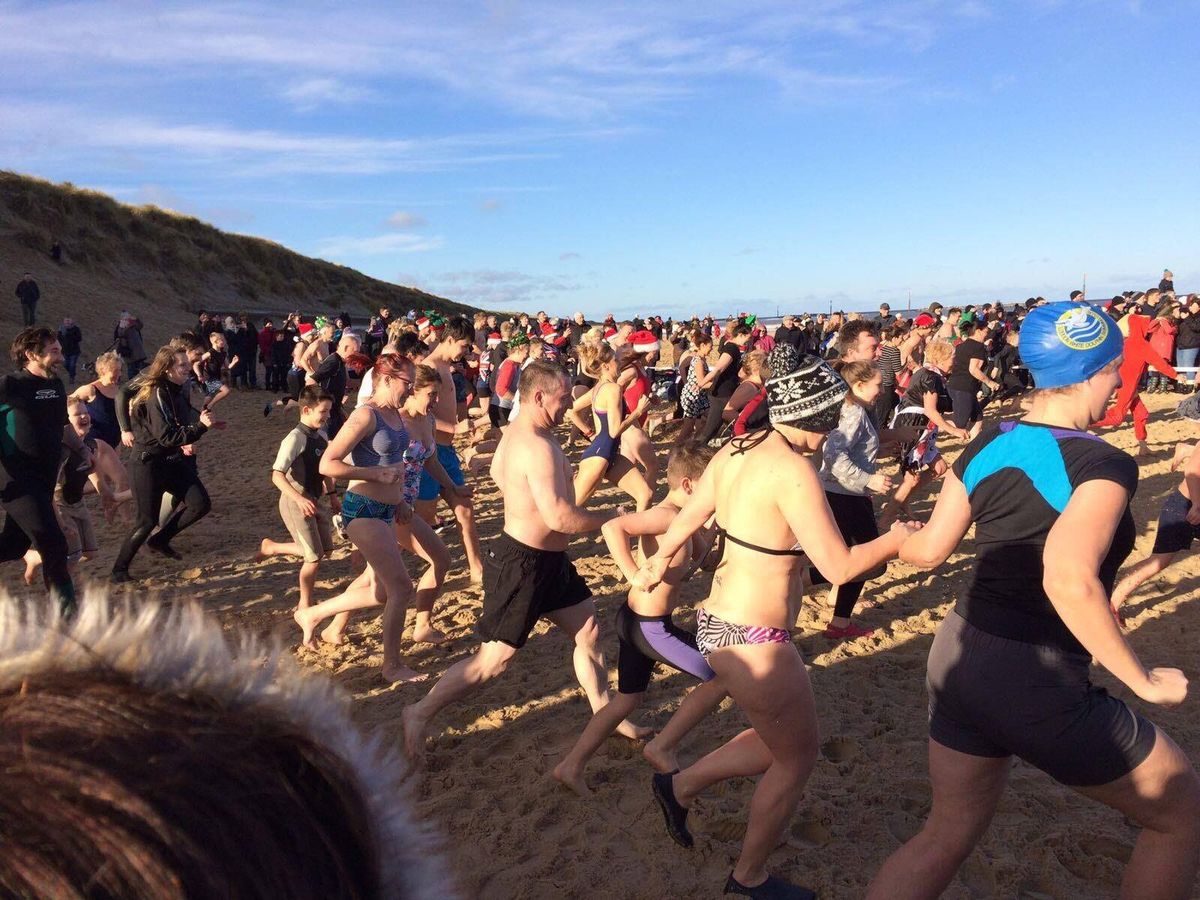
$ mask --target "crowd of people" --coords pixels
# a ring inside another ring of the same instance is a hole
[[[213,409],[234,390],[255,390],[264,367],[265,415],[299,414],[263,469],[279,492],[279,520],[289,539],[263,538],[257,556],[299,559],[296,621],[302,646],[346,641],[350,614],[382,608],[383,680],[408,683],[432,679],[413,662],[412,646],[449,640],[435,625],[437,601],[453,569],[452,535],[470,582],[482,588],[477,651],[449,668],[401,716],[405,751],[419,761],[441,712],[502,675],[543,618],[570,636],[573,669],[593,713],[553,776],[587,796],[586,762],[613,732],[644,743],[651,790],[672,840],[691,849],[688,813],[696,796],[731,777],[757,777],[742,848],[724,892],[763,898],[815,896],[767,872],[767,862],[800,799],[817,754],[817,708],[792,632],[804,594],[828,583],[828,640],[858,640],[873,633],[853,620],[868,582],[885,578],[890,559],[936,570],[975,524],[975,580],[940,627],[929,658],[931,814],[923,829],[882,866],[869,897],[938,897],[989,825],[1015,756],[1143,825],[1122,889],[1128,897],[1189,897],[1200,861],[1200,782],[1184,753],[1148,719],[1090,683],[1092,657],[1148,704],[1182,703],[1188,683],[1179,670],[1144,668],[1121,633],[1121,601],[1190,545],[1200,523],[1200,449],[1180,448],[1183,483],[1164,505],[1154,552],[1113,589],[1136,532],[1129,505],[1138,480],[1137,462],[1090,432],[1132,418],[1142,448],[1148,415],[1138,391],[1192,390],[1186,375],[1200,351],[1200,298],[1176,298],[1167,272],[1160,287],[1091,305],[1077,292],[1067,301],[929,308],[912,314],[785,316],[774,330],[747,314],[721,321],[527,316],[380,313],[359,329],[348,316],[266,320],[208,315],[147,357],[136,317],[123,313],[113,345],[94,361],[95,378],[68,394],[59,371],[74,375],[83,337],[69,328],[26,327],[11,344],[15,372],[0,382],[5,415],[0,460],[8,476],[0,560],[26,559],[67,618],[75,612],[75,566],[98,551],[83,495],[97,493],[108,516],[129,500],[136,512],[109,579],[128,583],[140,548],[177,560],[176,537],[212,509],[196,458],[222,424]],[[616,616],[617,686],[612,692],[595,602],[566,549],[577,534],[599,534],[630,588]],[[657,735],[631,720],[658,664],[691,676],[697,683]],[[680,740],[728,697],[743,710],[751,726],[688,766],[680,763]],[[455,442],[491,459],[487,475],[503,497],[503,530],[481,543],[473,492]],[[316,574],[339,540],[349,541],[358,573],[336,596],[317,597]],[[690,631],[675,622],[681,584],[711,574],[711,588]],[[933,482],[941,482],[929,521],[915,522],[913,498]],[[604,481],[629,499],[622,509],[590,505]],[[940,453],[947,438],[962,445],[952,466]],[[661,461],[654,436],[663,430],[673,446]],[[1200,402],[1190,399],[1182,412],[1200,421]]]

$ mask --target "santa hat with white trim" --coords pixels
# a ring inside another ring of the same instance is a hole
[[[653,333],[647,330],[643,330],[635,332],[629,337],[628,341],[632,346],[635,353],[644,354],[656,352],[660,349],[658,340]]]

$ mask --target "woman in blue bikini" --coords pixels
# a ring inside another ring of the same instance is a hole
[[[634,426],[649,404],[649,395],[643,396],[636,409],[628,411],[618,382],[623,360],[605,343],[593,347],[581,346],[581,363],[588,371],[600,373],[597,383],[590,393],[578,399],[572,409],[577,409],[591,403],[594,418],[595,436],[581,457],[574,482],[575,502],[580,506],[586,504],[603,478],[618,486],[634,499],[638,512],[649,507],[654,492],[635,464],[621,454],[621,435]]]
[[[399,410],[412,386],[414,370],[411,362],[396,354],[381,355],[373,370],[374,390],[369,401],[356,409],[328,446],[319,465],[323,476],[350,481],[342,501],[342,518],[347,535],[361,551],[374,575],[376,599],[386,602],[383,619],[384,660],[383,675],[387,681],[415,681],[429,677],[406,666],[398,652],[408,603],[414,591],[396,539],[395,522],[407,523],[412,517],[412,506],[404,501],[404,456],[409,447],[409,437]],[[310,641],[319,606],[297,613],[297,621],[304,629],[306,642]],[[325,614],[341,610],[325,609]]]

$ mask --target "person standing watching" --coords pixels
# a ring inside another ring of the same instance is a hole
[[[28,327],[34,325],[35,321],[36,305],[40,297],[40,289],[30,273],[26,272],[14,291],[22,306],[23,326]]]
[[[75,610],[75,590],[68,567],[68,546],[52,504],[64,447],[76,453],[83,464],[91,465],[94,456],[67,422],[67,393],[57,372],[63,361],[61,347],[52,330],[44,327],[29,327],[18,333],[11,346],[11,358],[20,371],[0,377],[0,463],[8,479],[0,494],[6,518],[0,537],[0,561],[20,560],[31,547],[41,554],[43,579],[50,596],[58,602],[64,616]]]
[[[142,322],[128,311],[123,311],[114,332],[114,340],[115,348],[126,364],[126,372],[129,380],[133,380],[146,364],[146,354],[142,337]]]
[[[58,338],[64,358],[64,366],[70,378],[71,386],[75,384],[78,360],[81,352],[82,334],[80,329],[70,317],[65,317],[58,331]]]

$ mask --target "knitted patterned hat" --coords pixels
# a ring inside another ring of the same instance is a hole
[[[837,427],[843,401],[848,391],[847,383],[821,358],[808,355],[801,356],[791,344],[778,344],[767,357],[767,366],[773,375],[766,383],[770,424],[784,424],[815,433],[826,433]]]

